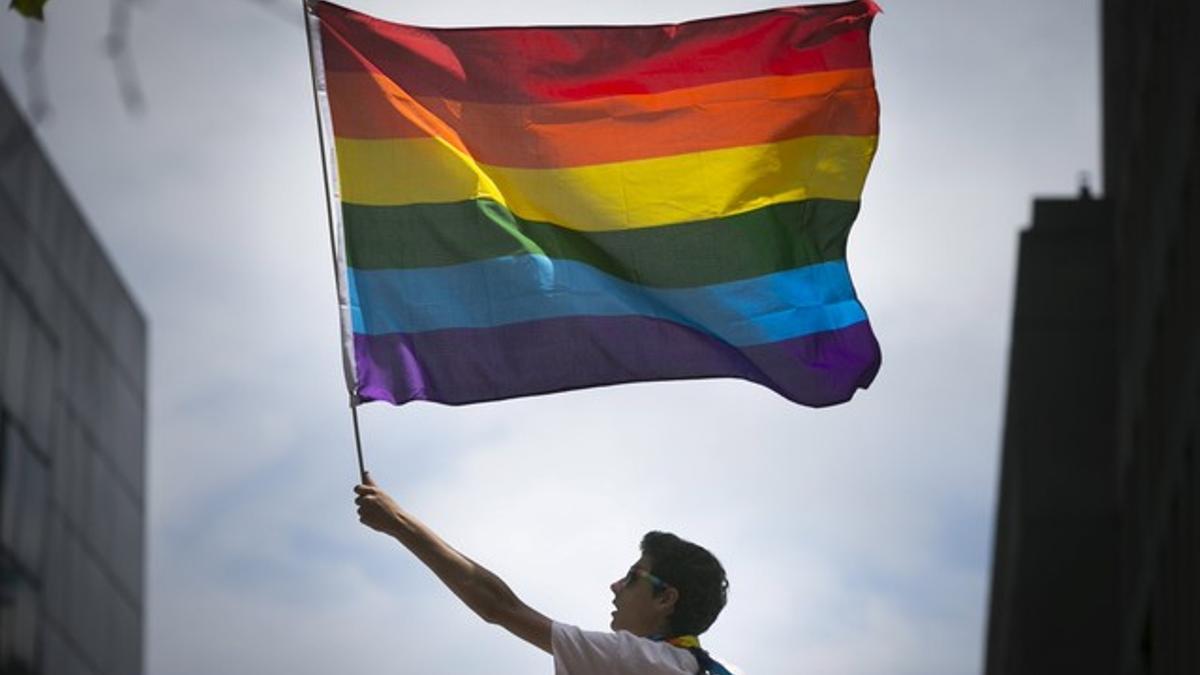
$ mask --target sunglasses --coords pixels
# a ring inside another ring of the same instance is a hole
[[[644,570],[634,567],[628,571],[623,581],[623,586],[629,586],[635,583],[639,579],[645,579],[651,584],[654,592],[658,593],[671,586],[658,577]]]

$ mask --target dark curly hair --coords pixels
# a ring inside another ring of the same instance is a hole
[[[678,591],[679,597],[673,612],[668,619],[672,637],[682,635],[699,635],[709,628],[726,604],[728,586],[725,571],[715,556],[707,550],[670,533],[651,531],[643,537],[640,548],[651,564],[650,572]]]

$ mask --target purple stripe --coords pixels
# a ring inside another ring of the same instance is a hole
[[[663,320],[636,316],[608,317],[575,316],[477,329],[451,329],[408,334],[354,335],[359,391],[363,401],[380,400],[400,404],[415,400],[462,404],[637,381],[724,377],[741,378],[767,386],[792,401],[811,406],[824,406],[844,402],[871,383],[880,365],[880,350],[867,322],[774,343],[737,348],[689,328]]]

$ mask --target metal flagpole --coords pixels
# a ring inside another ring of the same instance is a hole
[[[352,417],[358,464],[360,473],[360,478],[364,484],[367,479],[367,474],[364,465],[358,419],[357,408],[352,402],[350,408]]]
[[[344,257],[339,250],[337,235],[340,221],[335,211],[333,195],[336,188],[336,177],[331,178],[328,157],[331,151],[330,136],[325,128],[329,118],[323,108],[324,76],[320,55],[314,51],[314,33],[320,29],[315,12],[317,0],[301,0],[309,58],[313,93],[325,189],[325,197],[335,281],[338,295],[342,342],[343,365],[349,397],[360,480],[365,482],[367,478],[363,456],[357,409],[360,401],[355,388],[353,363],[351,357],[352,340],[349,333],[348,298],[344,279]]]

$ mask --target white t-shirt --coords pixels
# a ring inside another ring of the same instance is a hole
[[[553,622],[552,627],[552,648],[556,675],[695,675],[699,666],[694,656],[688,651],[669,644],[640,637],[626,631],[608,632],[584,631],[574,626]]]

